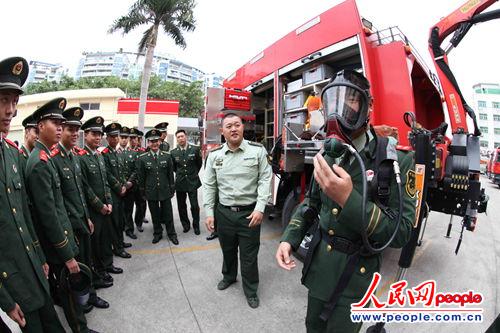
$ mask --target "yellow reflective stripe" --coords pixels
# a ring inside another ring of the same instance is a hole
[[[369,237],[375,230],[378,225],[380,220],[381,212],[380,208],[376,207],[378,208],[378,214],[374,225],[372,229],[368,234]]]
[[[375,205],[374,204],[371,215],[367,228],[367,232],[370,232],[368,231],[372,229],[370,228],[373,221],[374,214],[376,210],[377,206]]]

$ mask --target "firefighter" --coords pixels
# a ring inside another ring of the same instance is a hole
[[[335,154],[316,155],[314,159],[314,179],[309,194],[293,215],[283,235],[275,257],[280,267],[289,270],[295,267],[295,263],[290,257],[291,251],[298,248],[307,230],[310,226],[306,212],[311,208],[319,216],[319,227],[315,233],[305,260],[302,282],[308,289],[308,303],[306,319],[307,332],[358,332],[363,323],[353,323],[350,318],[350,304],[360,301],[372,279],[373,274],[380,269],[381,253],[371,254],[361,251],[367,247],[361,241],[364,232],[372,242],[387,243],[395,232],[395,236],[390,244],[391,247],[403,247],[409,239],[415,214],[415,192],[413,187],[414,167],[413,154],[398,151],[397,156],[400,166],[404,190],[403,197],[399,198],[395,180],[390,184],[389,209],[397,212],[399,200],[403,200],[402,218],[397,231],[393,219],[381,211],[380,205],[375,203],[374,198],[369,197],[365,212],[360,210],[362,199],[362,176],[360,166],[349,152],[345,152],[340,156],[334,159]],[[354,71],[343,70],[323,89],[322,100],[327,119],[327,135],[352,144],[360,154],[367,171],[377,171],[374,164],[378,142],[383,142],[368,126],[372,103],[372,99],[369,93],[370,86],[368,80],[362,75]],[[367,229],[361,222],[363,218],[364,213],[368,224]]]
[[[260,244],[260,234],[264,211],[270,195],[270,185],[272,174],[271,168],[267,160],[267,150],[260,144],[248,141],[243,138],[244,126],[240,117],[232,113],[228,113],[223,117],[221,133],[225,136],[226,143],[210,151],[207,159],[203,184],[204,205],[207,217],[205,222],[208,231],[213,232],[216,219],[218,235],[223,254],[223,266],[222,270],[223,278],[217,285],[218,290],[224,290],[236,281],[238,266],[238,246],[240,252],[243,289],[249,306],[256,309],[259,305],[259,299],[257,293],[259,279],[257,258]]]

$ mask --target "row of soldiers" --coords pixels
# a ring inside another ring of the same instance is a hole
[[[72,332],[95,332],[89,328],[84,314],[94,307],[107,308],[109,303],[97,296],[96,289],[110,287],[114,284],[111,274],[121,274],[123,270],[113,265],[113,254],[125,258],[132,256],[124,249],[133,245],[124,241],[124,233],[134,240],[134,224],[141,233],[147,204],[152,217],[154,229],[153,243],[159,242],[163,233],[162,223],[166,225],[167,234],[172,244],[179,245],[173,222],[171,200],[176,190],[184,232],[190,231],[185,202],[188,193],[191,200],[194,232],[199,235],[199,210],[196,198],[196,190],[201,184],[197,175],[202,163],[199,149],[186,144],[185,133],[181,130],[176,133],[177,139],[184,137],[184,143],[169,153],[170,147],[164,140],[168,123],[159,124],[145,135],[149,146],[147,150],[140,147],[139,139],[142,133],[138,129],[122,127],[119,123],[104,124],[104,119],[98,115],[81,124],[84,112],[80,107],[66,108],[65,98],[56,98],[43,105],[23,121],[25,129],[25,143],[20,149],[6,137],[25,81],[28,75],[28,68],[25,58],[15,57],[0,61],[0,180],[2,184],[0,191],[0,307],[26,332],[64,332],[63,328],[54,310],[53,303],[61,305]],[[80,303],[72,290],[87,278],[90,285],[90,298]],[[77,147],[80,129],[84,131],[84,148]],[[101,147],[102,133],[106,133],[107,147]],[[132,218],[134,202],[136,219]]]

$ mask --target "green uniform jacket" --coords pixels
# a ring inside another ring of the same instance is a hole
[[[173,197],[175,189],[173,171],[173,165],[170,153],[158,150],[158,157],[155,159],[152,151],[139,155],[137,162],[137,174],[139,186],[142,193],[144,193],[147,200],[160,201],[167,200]]]
[[[125,181],[129,181],[132,182],[134,186],[137,184],[136,169],[136,163],[138,155],[138,154],[135,150],[129,148],[121,153],[123,158],[124,163],[123,174],[124,172]]]
[[[33,216],[37,233],[48,262],[62,264],[78,255],[78,248],[74,236],[72,226],[67,214],[61,189],[61,182],[57,173],[56,168],[50,156],[50,150],[37,140],[35,147],[30,156],[26,168],[26,175],[28,191],[33,205]]]
[[[89,148],[85,147],[86,148],[80,151],[80,164],[83,176],[83,183],[87,202],[92,210],[98,214],[92,214],[92,218],[104,216],[99,213],[105,204],[112,204],[110,189],[108,185],[105,164],[103,156],[97,151],[94,155]]]
[[[164,141],[160,143],[160,145],[159,149],[166,152],[169,152],[170,148],[170,146],[168,142]]]
[[[87,223],[87,219],[89,219],[89,214],[84,194],[83,181],[83,177],[77,156],[72,155],[72,161],[65,148],[60,143],[51,152],[52,159],[55,166],[61,182],[61,188],[64,195],[64,204],[66,208],[68,216],[71,222],[74,231],[77,231],[84,234],[90,234],[90,230]]]
[[[310,197],[305,199],[302,205],[309,204],[317,209],[320,214],[320,225],[323,230],[332,234],[357,242],[361,241],[362,219],[361,203],[362,199],[362,177],[358,163],[354,160],[350,167],[340,164],[350,175],[353,183],[353,189],[343,208],[328,198],[319,188],[316,182],[314,182]],[[348,255],[328,247],[325,242],[321,241],[315,251],[310,268],[304,283],[309,290],[311,296],[326,302],[334,290],[347,262]],[[403,201],[403,210],[402,221],[396,236],[390,247],[403,247],[409,240],[415,216],[415,209],[416,199],[405,188],[408,176],[414,169],[414,160],[413,153],[398,151],[398,161],[400,165],[402,179]],[[371,281],[373,273],[379,271],[381,264],[381,254],[368,257],[362,257],[338,303],[344,306],[359,301],[366,291]],[[396,222],[387,217],[372,201],[368,200],[366,210],[367,231],[370,240],[385,244],[393,233]],[[303,218],[299,206],[284,233],[281,240],[290,243],[294,249],[298,248],[308,228]],[[376,140],[371,140],[364,152],[360,153],[367,170],[373,170],[374,160],[368,159],[366,155],[375,156]],[[394,178],[391,182],[391,191],[389,206],[394,212],[398,212],[398,192]],[[331,165],[334,163],[333,159],[326,155],[325,160]]]
[[[112,192],[113,198],[119,198],[122,188],[125,184],[124,175],[124,160],[122,154],[118,154],[117,151],[109,147],[107,147],[101,152],[105,162],[106,172],[108,184]]]
[[[170,152],[173,160],[174,172],[176,173],[175,182],[175,187],[176,191],[189,192],[196,190],[202,185],[198,175],[203,163],[199,147],[193,146],[188,144],[185,151],[178,147]]]
[[[49,286],[42,269],[42,263],[45,263],[45,258],[39,244],[38,239],[34,230],[27,201],[27,195],[21,168],[22,158],[15,144],[5,139],[3,143],[1,141],[5,164],[0,163],[5,168],[0,168],[0,295],[0,308],[6,312],[11,311],[17,302],[24,313],[34,311],[44,305],[46,296],[49,292]]]

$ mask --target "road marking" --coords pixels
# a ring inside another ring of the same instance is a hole
[[[201,245],[186,247],[171,247],[173,248],[168,247],[157,249],[153,249],[129,250],[128,252],[132,254],[138,254],[136,255],[145,254],[160,254],[171,253],[187,253],[192,252],[209,250],[216,249],[220,248],[220,244],[217,242],[205,245]],[[273,240],[281,238],[281,233],[272,233],[261,236],[261,240]]]

